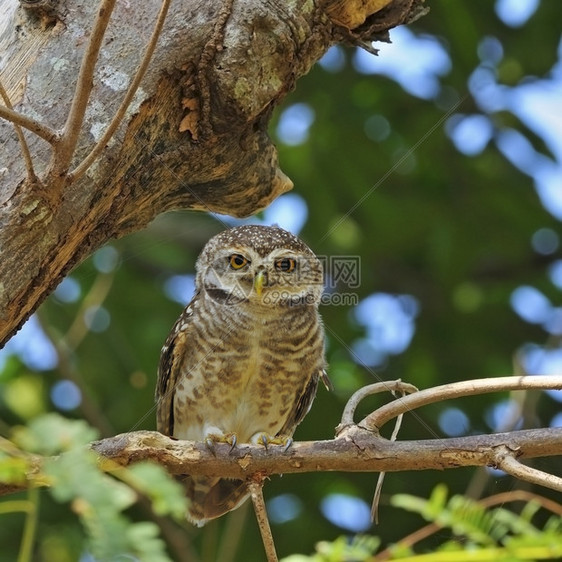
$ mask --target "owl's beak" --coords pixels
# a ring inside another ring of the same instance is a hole
[[[262,292],[263,292],[263,288],[266,282],[266,276],[265,271],[262,270],[258,271],[254,278],[254,288],[258,297],[261,298]]]

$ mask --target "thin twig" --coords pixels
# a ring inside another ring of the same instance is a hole
[[[28,181],[31,183],[35,183],[37,179],[33,166],[33,164],[29,148],[22,130],[19,124],[12,122],[19,141],[27,172]],[[9,97],[3,85],[0,80],[0,94],[7,108],[13,111],[13,107]]]
[[[87,170],[104,149],[121,122],[145,74],[153,54],[167,14],[171,0],[163,0],[155,25],[144,55],[122,102],[105,132],[88,155],[84,159],[69,175],[71,181],[80,178]]]
[[[82,61],[76,85],[73,99],[60,142],[54,154],[52,172],[55,176],[62,176],[67,172],[76,148],[90,95],[93,88],[93,75],[101,46],[116,0],[102,0],[93,27]]]
[[[553,475],[540,470],[529,467],[517,461],[512,454],[500,454],[496,466],[505,472],[518,479],[549,488],[557,491],[562,492],[562,478]]]
[[[378,509],[380,501],[381,494],[386,472],[380,472],[378,477],[372,502],[371,507],[371,521],[377,524],[379,523],[378,514]],[[397,416],[394,428],[389,441],[395,441],[398,435],[402,423],[403,417],[403,413],[402,415]],[[405,394],[405,391],[402,389],[402,398]]]
[[[278,559],[273,538],[270,527],[263,495],[263,481],[260,477],[260,481],[250,481],[249,488],[254,508],[268,562],[278,562]]]
[[[0,105],[0,118],[3,118],[8,121],[18,125],[32,132],[52,145],[56,145],[60,139],[60,134],[56,131],[32,118],[25,116],[19,112],[2,105]]]
[[[379,431],[381,427],[391,419],[399,415],[429,404],[447,399],[486,393],[516,390],[538,389],[545,390],[562,390],[562,376],[548,376],[512,376],[483,379],[477,379],[448,384],[423,390],[392,402],[379,408],[361,421],[358,425],[363,428],[370,430]]]
[[[403,394],[417,392],[418,390],[414,385],[404,383],[399,379],[394,381],[384,381],[368,385],[361,388],[352,395],[347,402],[343,412],[340,425],[336,429],[336,435],[338,435],[347,427],[354,425],[354,416],[356,408],[362,400],[368,396],[386,391],[390,392],[401,391]]]
[[[503,492],[478,500],[478,504],[479,504],[485,507],[491,507],[495,505],[508,503],[511,502],[522,501],[526,503],[534,502],[538,504],[544,509],[550,511],[558,516],[562,517],[562,505],[557,502],[526,490],[512,490],[507,492]]]

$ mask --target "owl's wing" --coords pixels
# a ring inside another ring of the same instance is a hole
[[[157,430],[164,434],[172,436],[174,429],[174,402],[175,388],[177,384],[185,354],[192,329],[191,322],[193,314],[192,300],[175,323],[162,349],[158,371],[158,378],[155,393],[155,399],[157,407]]]
[[[313,400],[315,398],[318,385],[319,373],[315,373],[310,379],[303,389],[301,394],[296,401],[295,405],[281,430],[278,433],[278,435],[289,436],[293,434],[296,427],[303,419],[311,408]]]

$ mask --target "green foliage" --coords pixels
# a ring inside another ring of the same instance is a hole
[[[381,542],[378,537],[366,536],[359,535],[350,539],[346,537],[339,537],[333,542],[322,541],[316,545],[317,554],[310,556],[295,554],[282,559],[282,562],[367,562],[377,550]]]
[[[508,562],[526,562],[538,560],[558,560],[562,555],[562,516],[551,516],[541,529],[531,522],[540,507],[539,503],[529,502],[518,515],[504,507],[488,508],[464,496],[456,495],[449,498],[445,485],[437,485],[428,499],[404,494],[397,494],[391,498],[392,506],[416,513],[434,525],[433,533],[439,531],[441,541],[430,554],[416,554],[415,549],[406,542],[393,545],[385,552],[384,560],[399,560],[410,562],[454,562],[500,560]],[[357,536],[352,538],[340,537],[331,543],[324,541],[316,544],[316,553],[310,556],[294,555],[285,558],[282,562],[360,562],[374,561],[381,542],[380,537],[366,536]],[[443,540],[443,529],[449,529],[455,538]]]
[[[82,420],[67,420],[54,412],[34,419],[25,427],[17,427],[14,432],[13,441],[26,451],[46,455],[52,455],[65,451],[71,451],[92,441],[98,437],[98,432]]]
[[[185,517],[186,501],[182,486],[174,480],[171,479],[166,471],[158,465],[147,463],[140,463],[133,466],[119,474],[119,477],[134,489],[148,497],[151,501],[154,512],[159,515],[171,515],[180,520]]]
[[[0,460],[0,476],[6,476],[3,482],[21,482],[22,473],[17,474],[18,469],[24,472],[27,468],[26,463],[22,462],[24,451],[49,455],[42,463],[41,472],[34,477],[37,482],[46,481],[49,485],[48,492],[57,502],[67,504],[82,522],[87,538],[85,548],[98,560],[116,560],[126,555],[134,556],[142,562],[169,562],[165,544],[161,538],[159,526],[152,522],[133,522],[124,512],[137,501],[139,493],[147,496],[152,501],[154,512],[160,515],[170,514],[179,519],[184,517],[186,505],[183,490],[161,467],[149,464],[139,464],[129,469],[116,469],[115,473],[119,480],[99,470],[97,456],[85,445],[97,437],[97,432],[81,420],[67,420],[56,414],[48,414],[33,420],[28,426],[17,428],[12,441],[21,447],[18,458],[6,453]],[[0,505],[0,514],[30,509],[28,505],[7,502]]]

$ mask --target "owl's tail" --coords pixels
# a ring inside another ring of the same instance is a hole
[[[239,507],[250,495],[247,484],[244,480],[201,477],[187,477],[181,479],[186,489],[186,493],[189,501],[187,515],[187,519],[196,526],[201,527],[207,522]]]

